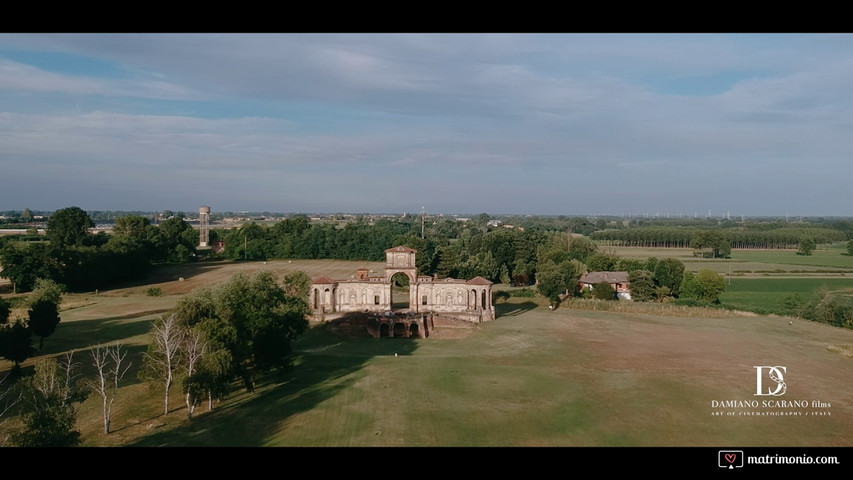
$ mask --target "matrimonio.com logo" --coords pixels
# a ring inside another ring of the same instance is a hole
[[[730,469],[738,468],[742,468],[744,463],[743,458],[743,452],[739,450],[722,450],[718,452],[718,467]]]
[[[786,366],[753,366],[756,370],[756,391],[755,396],[780,396],[785,394],[787,390],[787,386],[784,381],[783,373],[787,373]],[[768,377],[773,382],[775,382],[775,390],[771,390],[772,387],[767,387],[766,393],[763,393],[763,380]]]

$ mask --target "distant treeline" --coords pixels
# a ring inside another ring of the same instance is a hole
[[[753,248],[760,249],[796,248],[802,239],[811,238],[816,244],[822,244],[845,241],[849,236],[843,231],[822,227],[783,227],[773,230],[734,228],[719,228],[711,230],[719,233],[723,240],[727,241],[732,248],[745,249]],[[625,229],[612,229],[593,232],[590,236],[593,240],[606,241],[615,246],[646,247],[668,247],[687,248],[694,247],[698,237],[709,229],[690,227],[658,227],[654,226]]]
[[[271,225],[248,223],[241,227],[218,233],[225,244],[225,257],[233,259],[259,260],[276,258],[309,259],[328,259],[384,261],[386,249],[400,244],[417,250],[418,269],[420,274],[467,278],[479,275],[498,282],[502,275],[509,282],[510,275],[517,273],[525,284],[534,277],[536,248],[545,241],[542,232],[500,228],[489,229],[484,221],[459,222],[453,219],[444,219],[424,225],[424,238],[421,238],[422,228],[420,218],[382,219],[372,222],[361,220],[348,223],[341,227],[328,223],[311,223],[305,216],[296,216]]]
[[[28,236],[16,236],[0,237],[0,264],[3,268],[2,276],[11,280],[16,291],[26,291],[31,289],[39,278],[52,280],[72,291],[85,291],[108,287],[116,282],[141,277],[156,263],[192,261],[195,257],[199,234],[181,218],[173,218],[152,226],[146,217],[134,216],[122,217],[117,221],[113,236],[102,232],[95,235],[87,233],[94,222],[85,212],[75,206],[55,212],[48,221],[48,237]]]
[[[412,215],[387,218],[376,216],[348,216],[330,221],[313,221],[304,215],[294,215],[278,222],[248,223],[239,228],[210,230],[210,242],[225,241],[223,257],[238,260],[291,259],[327,259],[383,261],[385,249],[402,244],[416,249],[419,272],[424,275],[463,278],[481,276],[495,282],[527,285],[536,282],[538,270],[569,260],[585,263],[598,251],[592,240],[618,245],[655,247],[693,247],[715,257],[726,257],[731,248],[794,248],[805,236],[819,244],[853,239],[853,222],[846,220],[822,220],[792,223],[777,220],[736,222],[723,219],[621,219],[617,217],[517,216],[493,217],[484,213],[466,218],[435,216]],[[155,225],[148,216],[130,214],[112,219],[115,225],[113,234],[88,234],[87,230],[94,222],[89,214],[75,207],[54,211],[48,220],[48,239],[36,235],[0,237],[0,261],[4,267],[3,277],[12,279],[18,289],[28,290],[37,278],[50,278],[72,290],[102,288],[120,280],[137,277],[156,263],[193,261],[199,233],[183,220],[181,212],[164,211],[156,217],[171,216]],[[568,258],[543,261],[536,252],[545,247],[555,252],[566,251]],[[33,217],[34,212],[24,211],[16,216],[26,219]],[[62,231],[79,230],[76,236],[63,237]],[[589,236],[569,240],[569,233]]]

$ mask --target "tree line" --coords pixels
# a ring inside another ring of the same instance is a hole
[[[33,241],[4,240],[0,249],[0,263],[3,269],[0,275],[11,280],[15,291],[27,291],[33,288],[37,279],[50,279],[73,291],[86,291],[109,286],[116,282],[140,277],[149,271],[152,265],[157,263],[190,261],[195,257],[198,235],[187,222],[180,218],[174,217],[154,226],[147,218],[140,216],[130,216],[119,218],[116,222],[113,236],[101,232],[92,236],[88,231],[95,225],[87,213],[77,206],[55,211],[48,219],[46,241],[38,237]]]
[[[848,239],[846,232],[830,228],[818,227],[809,228],[801,227],[785,227],[772,230],[724,228],[712,229],[703,229],[691,227],[638,227],[640,228],[599,230],[590,235],[591,239],[605,241],[615,246],[695,248],[706,235],[716,235],[729,244],[729,248],[746,249],[795,249],[803,238],[811,238],[816,244],[823,244],[844,241]]]

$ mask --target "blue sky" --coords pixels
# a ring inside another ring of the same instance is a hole
[[[720,215],[853,215],[850,188],[853,171],[853,35],[845,34],[157,34],[0,34],[0,210],[51,210],[75,205],[88,210],[194,210],[203,203],[221,211],[392,213],[396,212],[549,214]]]

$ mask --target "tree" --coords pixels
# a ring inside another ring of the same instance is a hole
[[[711,303],[719,303],[719,295],[724,292],[726,287],[724,277],[713,271],[708,269],[704,269],[694,276],[691,272],[685,272],[683,281],[681,285],[681,296],[687,298],[692,298]]]
[[[199,326],[204,331],[214,357],[220,360],[224,358],[230,361],[228,376],[240,378],[247,390],[252,391],[256,374],[275,368],[288,367],[291,350],[291,342],[308,327],[306,316],[311,312],[307,301],[309,284],[304,273],[285,276],[283,285],[279,285],[277,276],[272,271],[261,271],[250,277],[241,273],[236,274],[226,283],[215,287],[198,289],[178,302],[173,312],[183,326],[192,327]],[[221,372],[214,375],[217,382],[221,381]]]
[[[0,406],[0,426],[4,423],[3,417],[21,400],[22,396],[19,392],[17,397],[14,396],[12,387],[7,387],[9,388],[0,389],[0,402],[3,402]],[[0,438],[0,447],[4,447],[9,438],[8,434]],[[3,382],[9,378],[9,374],[7,374],[0,379],[0,387],[2,387]]]
[[[303,298],[307,300],[312,283],[311,277],[302,271],[295,271],[285,275],[283,285],[286,298],[297,302]]]
[[[198,235],[186,221],[179,217],[173,217],[164,221],[154,230],[149,230],[147,235],[152,244],[156,246],[158,253],[157,259],[160,261],[179,262],[185,262],[189,260],[195,252],[195,247],[198,241]]]
[[[78,207],[73,206],[63,209],[57,210],[48,218],[47,225],[47,234],[49,239],[52,244],[58,247],[73,246],[79,246],[83,245],[88,235],[88,229],[94,227],[94,223],[87,213]]]
[[[163,316],[154,321],[150,334],[153,341],[149,346],[143,358],[144,366],[139,374],[143,379],[163,382],[164,386],[165,406],[165,414],[169,414],[169,393],[174,380],[176,371],[179,365],[179,358],[184,332],[176,316],[172,314],[167,316]]]
[[[784,314],[794,316],[798,318],[803,317],[809,307],[809,301],[797,293],[793,293],[785,296],[783,303],[783,310]]]
[[[122,343],[110,346],[97,345],[90,348],[90,352],[97,375],[95,379],[88,381],[91,387],[102,399],[102,408],[105,434],[110,434],[110,429],[112,407],[117,395],[119,383],[125,375],[130,367],[131,363],[123,364],[128,352],[124,351]]]
[[[39,337],[39,350],[43,349],[43,340],[54,333],[60,321],[57,305],[44,300],[40,300],[32,304],[28,312],[29,325],[35,335]]]
[[[43,339],[52,335],[55,331],[60,321],[58,306],[61,300],[61,287],[52,280],[38,279],[36,282],[36,287],[29,299],[30,307],[28,312],[29,326],[32,330],[34,334],[40,338],[39,351],[43,348]]]
[[[694,255],[703,254],[707,253],[714,258],[729,258],[731,251],[731,245],[728,239],[724,236],[722,232],[715,230],[702,230],[695,233],[690,240],[690,245],[694,250]]]
[[[616,268],[619,262],[619,258],[614,255],[606,253],[601,252],[590,255],[584,263],[585,263],[589,271],[615,271]]]
[[[230,350],[226,348],[224,339],[229,337],[234,332],[232,328],[219,319],[206,319],[196,326],[205,335],[206,349],[192,375],[187,378],[185,384],[185,392],[198,399],[206,396],[208,400],[208,409],[213,410],[213,400],[223,400],[229,392],[232,376],[232,356]]]
[[[664,286],[655,287],[654,293],[655,297],[658,302],[663,302],[667,297],[671,298],[672,290],[668,287]]]
[[[569,253],[570,257],[581,262],[585,262],[588,257],[597,251],[597,246],[588,237],[572,237],[569,246]],[[560,235],[561,239],[564,235]]]
[[[15,292],[26,291],[33,288],[38,278],[57,278],[60,274],[55,257],[56,247],[49,247],[42,243],[25,242],[28,244],[14,243],[6,244],[0,251],[0,263],[2,263],[2,276],[12,281]]]
[[[566,258],[560,264],[555,264],[550,261],[540,265],[537,269],[536,277],[537,283],[537,290],[554,304],[558,302],[560,293],[572,294],[576,289],[578,280],[585,269],[584,265],[576,260]]]
[[[0,327],[0,357],[3,357],[10,361],[14,362],[13,370],[13,374],[18,374],[20,370],[20,364],[35,353],[31,340],[32,336],[32,331],[25,322],[19,320],[9,323]]]
[[[629,277],[632,301],[649,301],[655,299],[655,286],[652,273],[647,270],[637,270],[629,272]]]
[[[457,277],[459,266],[459,251],[455,246],[451,245],[437,247],[433,256],[434,273],[435,273],[441,277]]]
[[[616,300],[616,293],[611,284],[604,282],[599,282],[594,285],[592,289],[592,296],[597,299],[604,300]]]
[[[80,432],[75,429],[76,413],[73,403],[84,401],[86,392],[76,388],[75,375],[76,365],[72,361],[73,351],[61,363],[54,359],[43,360],[36,364],[34,375],[21,380],[22,396],[24,400],[22,417],[23,427],[12,432],[11,439],[15,445],[23,447],[67,447],[80,445]]]
[[[638,270],[644,270],[646,266],[645,262],[639,259],[623,258],[619,258],[616,266],[614,271],[625,271],[630,272]]]
[[[851,256],[853,256],[853,240],[849,240],[847,244],[847,254]]]
[[[485,278],[491,281],[496,280],[500,272],[499,266],[494,259],[493,255],[490,251],[486,251],[470,256],[458,266],[459,274],[464,278],[470,278],[480,276]]]
[[[131,215],[129,216],[121,217],[116,219],[113,231],[115,235],[139,239],[144,239],[147,235],[150,222],[148,218],[137,215]]]
[[[665,258],[656,262],[653,271],[653,277],[656,285],[662,287],[667,287],[673,296],[678,296],[680,292],[680,286],[684,276],[684,265],[680,260],[672,258]]]
[[[537,289],[542,295],[550,300],[552,304],[556,304],[559,299],[559,295],[565,290],[566,284],[564,275],[556,269],[551,269],[549,270],[537,272]]]
[[[799,248],[797,252],[798,255],[804,255],[808,256],[812,254],[816,247],[816,244],[813,238],[809,237],[802,237],[799,242]]]
[[[0,298],[0,327],[6,324],[11,311],[11,307],[10,303],[2,298]]]
[[[185,366],[186,374],[184,384],[185,401],[187,406],[187,419],[192,421],[192,416],[195,407],[205,395],[207,390],[202,382],[197,381],[195,375],[199,372],[201,361],[206,352],[207,346],[207,342],[203,331],[197,328],[184,335],[182,348],[184,352]]]

